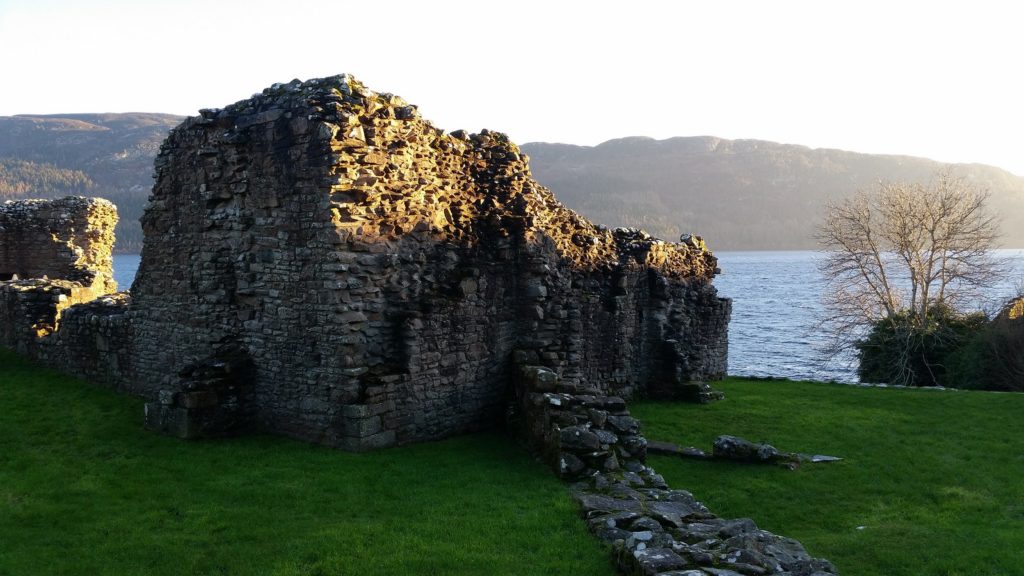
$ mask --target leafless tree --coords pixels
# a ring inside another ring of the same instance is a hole
[[[818,233],[818,240],[827,253],[819,266],[828,283],[825,325],[834,339],[830,350],[834,353],[850,349],[878,322],[899,317],[909,321],[907,334],[897,331],[898,337],[910,339],[928,330],[938,309],[957,310],[1000,276],[1002,267],[992,254],[998,235],[998,219],[986,211],[987,193],[947,170],[938,173],[929,184],[910,182],[881,182],[876,190],[859,192],[847,200],[829,206],[826,218]],[[893,368],[893,379],[905,383],[913,381],[911,358]],[[904,350],[912,351],[909,341]]]

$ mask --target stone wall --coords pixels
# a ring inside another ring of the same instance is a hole
[[[518,365],[546,366],[568,383],[588,381],[607,394],[673,396],[688,382],[725,374],[729,300],[718,298],[712,283],[718,262],[698,237],[667,243],[632,229],[606,230],[560,205],[549,191],[532,181],[526,157],[502,133],[445,133],[424,121],[415,107],[392,95],[375,93],[347,75],[274,86],[247,100],[189,119],[171,132],[155,162],[156,184],[142,223],[146,241],[132,293],[64,313],[61,329],[41,339],[27,327],[33,310],[24,294],[1,311],[17,329],[5,342],[62,368],[153,399],[147,422],[150,427],[185,436],[223,432],[248,426],[350,449],[364,449],[441,437],[502,422]],[[102,270],[102,252],[82,248],[83,258],[95,253],[90,270]],[[226,366],[247,365],[245,383],[236,371],[216,372]]]
[[[0,344],[69,373],[128,390],[126,369],[132,366],[131,337],[127,320],[127,294],[111,294],[117,288],[112,276],[113,229],[117,221],[116,207],[105,199],[68,197],[55,200],[23,200],[0,203],[0,271],[4,272],[0,285]]]
[[[7,201],[0,205],[0,282],[16,278],[29,279],[63,279],[91,287],[97,296],[117,290],[112,275],[113,228],[117,221],[116,208],[109,201],[97,198],[67,197],[56,200],[29,200]]]
[[[0,344],[74,374],[146,397],[145,425],[187,439],[255,428],[355,450],[435,438],[509,422],[564,478],[570,481],[592,532],[613,546],[624,573],[707,575],[771,573],[816,576],[835,573],[828,561],[811,558],[798,543],[758,529],[750,520],[720,520],[685,491],[673,490],[645,462],[647,445],[623,398],[708,396],[694,381],[721,377],[725,373],[730,302],[715,292],[716,259],[697,236],[670,244],[633,229],[606,230],[576,215],[531,179],[526,157],[503,134],[446,134],[423,120],[415,107],[390,94],[376,94],[348,76],[279,85],[222,110],[204,110],[171,132],[156,161],[156,183],[143,222],[146,243],[132,292],[111,294],[110,250],[116,214],[108,202],[79,199],[9,204],[0,212],[0,270],[19,277],[0,281]]]
[[[191,118],[171,132],[156,161],[156,185],[142,224],[147,238],[132,295],[136,389],[150,396],[185,385],[168,371],[200,360],[222,345],[234,345],[250,354],[256,371],[251,403],[258,426],[304,439],[357,449],[435,438],[488,426],[502,418],[516,364],[546,365],[570,382],[586,378],[618,394],[670,391],[675,384],[724,374],[729,304],[711,286],[717,262],[701,243],[666,243],[634,230],[606,231],[565,208],[531,179],[526,157],[504,135],[492,132],[447,134],[424,121],[415,107],[393,95],[375,93],[348,76],[273,86],[250,99]]]
[[[117,289],[112,274],[113,229],[117,221],[116,208],[109,201],[93,198],[67,197],[56,200],[30,200],[8,201],[0,204],[0,320],[0,344],[27,353],[37,347],[39,339],[52,333],[57,329],[64,311],[74,304],[87,302]]]

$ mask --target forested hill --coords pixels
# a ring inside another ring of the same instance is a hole
[[[841,198],[859,189],[876,187],[879,180],[910,180],[926,182],[943,165],[927,159],[905,156],[874,155],[753,140],[725,140],[713,137],[683,137],[664,140],[636,137],[612,140],[593,147],[543,143],[529,143],[521,147],[530,157],[533,176],[542,184],[550,188],[563,203],[595,221],[610,226],[636,226],[665,239],[675,239],[682,233],[705,235],[712,249],[815,249],[812,233],[816,224],[821,221],[827,201]],[[1024,179],[995,167],[971,164],[955,166],[954,171],[991,191],[991,206],[1003,219],[1006,247],[1024,247]]]
[[[69,195],[87,195],[108,198],[119,207],[120,220],[116,233],[118,251],[137,251],[141,248],[142,233],[138,222],[152,186],[153,160],[168,131],[182,121],[185,117],[165,114],[126,113],[122,114],[93,114],[23,115],[0,117],[0,200],[33,197],[59,197]]]

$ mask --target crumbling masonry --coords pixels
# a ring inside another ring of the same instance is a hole
[[[66,312],[72,305],[90,302],[117,290],[112,274],[113,229],[117,221],[116,207],[106,200],[71,197],[53,201],[33,200],[11,201],[0,204],[0,344],[28,354],[37,350],[40,343],[47,342]],[[69,358],[57,365],[75,371],[75,361]],[[78,344],[69,342],[61,347],[61,355],[74,354],[69,349]]]
[[[156,184],[142,223],[145,235],[141,264],[130,293],[112,293],[110,248],[116,212],[106,201],[71,198],[53,202],[10,202],[0,205],[0,344],[74,374],[147,398],[146,426],[184,438],[208,436],[254,428],[355,450],[426,440],[507,422],[573,486],[574,493],[594,534],[614,546],[618,565],[627,573],[697,576],[773,573],[794,576],[826,576],[835,572],[828,562],[810,557],[798,543],[758,529],[750,520],[720,520],[685,491],[670,490],[645,461],[647,443],[622,399],[637,396],[707,398],[712,392],[698,381],[724,376],[730,303],[712,287],[717,261],[698,236],[669,244],[632,229],[605,230],[567,209],[530,177],[527,160],[502,133],[444,133],[423,120],[415,107],[392,95],[374,93],[348,76],[277,85],[222,110],[204,110],[172,131],[156,160]]]
[[[62,328],[39,339],[6,332],[2,344],[152,400],[148,425],[187,437],[249,426],[350,449],[366,449],[446,436],[502,422],[517,365],[549,367],[568,383],[589,381],[611,395],[672,395],[688,382],[721,376],[725,371],[729,301],[718,297],[711,283],[717,261],[698,239],[668,244],[636,230],[599,228],[561,205],[530,177],[527,160],[502,133],[447,134],[423,120],[415,107],[392,95],[374,93],[349,76],[278,85],[223,110],[204,110],[172,131],[155,162],[156,184],[142,223],[145,234],[141,265],[130,294],[92,304],[79,320],[65,311],[52,321]],[[78,323],[102,328],[79,333]],[[39,275],[27,269],[19,277]]]

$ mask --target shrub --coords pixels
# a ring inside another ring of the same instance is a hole
[[[861,381],[886,383],[913,386],[942,386],[957,387],[957,370],[949,368],[959,352],[981,332],[986,323],[986,318],[983,313],[962,314],[946,306],[935,306],[929,310],[927,319],[911,311],[901,311],[875,323],[866,337],[855,344],[860,359],[859,374]]]
[[[958,387],[978,389],[1024,392],[1024,315],[1020,312],[1024,307],[1024,298],[1009,303],[999,315],[988,323],[955,354],[951,363],[952,370],[951,379],[955,381]]]

